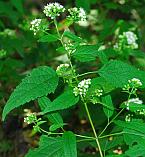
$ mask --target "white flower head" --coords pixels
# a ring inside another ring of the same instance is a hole
[[[42,20],[43,19],[35,19],[33,20],[32,20],[30,24],[31,24],[30,31],[31,29],[34,33],[35,36],[40,29],[40,27]]]
[[[67,18],[74,21],[75,22],[87,21],[86,20],[87,16],[86,18],[86,13],[83,8],[77,8],[76,7],[68,9],[68,11],[70,15],[66,17],[69,17]]]
[[[130,91],[130,89],[133,89],[132,94],[133,92],[136,93],[137,88],[138,88],[142,86],[142,82],[138,79],[136,78],[132,78],[134,79],[128,80],[128,84],[126,84],[123,88],[124,91]]]
[[[130,31],[126,32],[124,32],[123,35],[126,39],[127,40],[127,44],[130,46],[132,47],[130,48],[137,49],[138,47],[138,45],[136,41],[138,39],[135,33],[134,33]]]
[[[26,115],[28,116],[24,118],[24,122],[28,124],[30,124],[36,121],[37,119],[36,114],[34,113],[30,113]]]
[[[79,83],[77,87],[75,87],[73,92],[75,95],[76,96],[80,95],[85,97],[89,87],[91,83],[91,79],[85,79],[83,80]]]
[[[56,2],[54,3],[50,3],[45,6],[44,5],[44,10],[43,11],[46,16],[52,18],[50,19],[54,19],[59,16],[60,16],[60,13],[63,13],[65,10],[65,8],[60,4]]]

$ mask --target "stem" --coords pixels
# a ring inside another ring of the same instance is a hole
[[[95,74],[99,72],[97,71],[91,71],[93,72],[88,72],[81,74],[77,75],[77,77],[80,77],[91,74]]]
[[[103,155],[100,144],[98,138],[97,134],[95,130],[95,128],[92,121],[88,108],[87,104],[84,100],[82,96],[82,100],[85,106],[85,107],[87,114],[88,117],[93,131],[97,145],[98,145],[99,152],[101,157],[103,157]]]
[[[85,107],[87,114],[88,117],[93,131],[97,145],[98,145],[99,152],[101,157],[103,157],[103,155],[100,145],[97,135],[96,130],[95,132],[95,127],[94,127],[90,114],[86,103],[83,98],[82,96],[82,100],[85,106]],[[71,57],[68,51],[67,50],[67,55],[69,60],[70,68],[71,66],[73,76],[78,84],[78,82],[79,82],[74,71],[73,66],[71,62]],[[56,19],[54,19],[54,22],[58,36],[59,36],[59,39],[63,47],[64,47],[64,44],[61,36],[59,32]],[[86,76],[86,74],[95,73],[93,72],[89,72],[85,74]],[[82,135],[80,136],[79,134],[79,137],[82,137]],[[83,76],[84,74],[80,75]],[[76,136],[78,136],[77,134]]]
[[[100,138],[104,138],[112,136],[121,135],[125,132],[117,132],[119,133],[114,133],[102,136],[98,137]]]
[[[67,50],[66,53],[67,51],[67,55],[71,69],[73,75],[73,79],[74,77],[76,81],[78,84],[78,81],[76,77],[76,75],[74,71],[73,66],[71,62],[71,58],[69,53],[68,52]],[[56,28],[57,33],[59,37],[59,39],[63,47],[64,47],[64,44],[62,38],[63,35],[61,36],[59,31],[56,19],[54,19],[54,24]]]
[[[119,113],[109,122],[108,123],[103,130],[99,135],[99,137],[103,134],[111,123],[123,112],[124,108],[119,111],[121,112],[117,112]],[[131,92],[129,94],[127,101],[129,100],[132,94],[132,92],[134,88],[132,88]]]
[[[103,134],[111,123],[123,112],[124,108],[120,110],[121,111],[117,113],[119,114],[115,114],[117,115],[109,122],[108,123],[103,130],[99,135],[99,137]]]

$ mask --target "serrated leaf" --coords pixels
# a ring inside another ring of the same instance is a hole
[[[44,96],[55,91],[56,88],[58,83],[58,78],[56,72],[51,68],[46,66],[42,66],[35,69],[28,75],[22,81],[16,88],[11,95],[9,99],[4,108],[2,118],[4,120],[6,116],[9,112],[15,108],[20,106],[26,103],[36,99],[36,98]]]
[[[129,157],[144,157],[145,155],[145,146],[138,144],[136,145],[135,145],[129,148],[130,149],[126,151],[125,154],[126,155]]]
[[[49,34],[42,36],[39,40],[39,42],[53,42],[58,40],[58,36],[56,35]]]
[[[29,150],[29,151],[25,157],[77,157],[76,140],[76,139],[73,133],[71,132],[65,132],[62,137],[55,137],[41,136],[40,142],[39,143],[39,147],[34,149]]]
[[[70,132],[65,132],[62,137],[63,137],[64,143],[64,157],[77,157],[77,153],[76,142],[76,137],[75,136],[72,132],[68,131]]]
[[[121,88],[125,85],[127,84],[129,79],[136,78],[140,79],[143,84],[143,87],[145,87],[145,72],[137,69],[136,68],[121,61],[113,60],[115,61],[110,61],[101,68],[98,73],[106,80],[110,83],[117,88],[117,87],[121,87]]]
[[[80,62],[84,62],[95,61],[97,57],[103,58],[102,57],[102,55],[104,59],[105,54],[106,53],[102,54],[103,52],[98,51],[99,46],[97,45],[81,45],[83,46],[79,46],[75,49],[77,50],[73,53],[73,57],[80,61]]]
[[[106,93],[107,93],[113,90],[114,88],[111,84],[106,81],[103,77],[95,77],[97,78],[93,78],[91,81],[91,85],[89,89],[88,93],[92,93],[90,92],[93,91],[96,89],[103,89],[103,92]]]
[[[63,144],[63,138],[61,137],[52,137],[44,136],[45,135],[41,136],[40,143],[39,141],[39,146],[38,148],[29,150],[29,151],[25,157],[62,157],[64,155]]]
[[[57,112],[56,113],[52,113],[46,114],[46,116],[51,123],[54,124],[62,124],[63,122],[62,116]],[[44,96],[45,97],[42,97],[38,99],[38,103],[41,109],[41,111],[44,111],[47,107],[48,106],[52,103],[48,97]]]
[[[74,105],[79,101],[79,97],[75,97],[72,90],[68,90],[66,91],[58,97],[49,105],[47,107],[43,112],[44,114],[46,113],[55,111],[60,110],[66,109]]]
[[[145,123],[143,123],[140,121],[135,121],[127,122],[119,120],[113,122],[115,123],[115,124],[123,128],[127,128],[131,130],[137,131],[139,133],[145,134]]]
[[[109,118],[113,115],[114,109],[114,108],[111,96],[109,95],[105,95],[107,96],[102,97],[102,102],[108,107],[103,107],[103,110],[106,116]],[[112,109],[113,110],[110,109],[111,107]]]

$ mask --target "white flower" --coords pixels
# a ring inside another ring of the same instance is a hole
[[[132,103],[135,104],[143,104],[143,101],[138,98],[131,98],[133,99],[129,99],[126,103],[126,107],[127,105],[126,109],[129,110],[129,108]]]
[[[70,19],[76,22],[85,21],[86,21],[86,17],[87,19],[86,14],[83,8],[77,8],[75,7],[73,8],[68,9],[68,11],[70,15],[69,14],[68,19]]]
[[[64,44],[65,51],[66,50],[69,54],[69,55],[73,54],[76,50],[74,47],[74,46],[69,39],[68,42]]]
[[[35,36],[36,34],[40,29],[40,25],[42,21],[42,19],[35,19],[33,20],[32,20],[30,24],[31,24],[30,31],[31,29],[34,33]]]
[[[91,79],[85,79],[81,81],[78,85],[78,87],[75,87],[73,91],[73,92],[75,95],[76,96],[80,95],[85,97],[89,87],[91,83]]]
[[[137,38],[138,39],[136,35],[137,34],[132,33],[134,32],[129,31],[128,32],[124,32],[123,35],[124,36],[126,37],[128,45],[130,45],[133,49],[137,49],[138,48],[138,44],[136,42]]]
[[[37,119],[36,114],[34,113],[30,113],[26,115],[28,116],[24,118],[24,122],[28,124],[30,124],[36,121]]]
[[[50,19],[54,19],[58,16],[60,16],[60,12],[61,13],[65,11],[65,8],[61,5],[59,3],[55,2],[56,3],[50,3],[45,6],[44,5],[44,10],[43,11],[46,16],[52,18]]]
[[[125,120],[126,122],[130,122],[133,116],[134,115],[129,114],[127,116],[126,114]]]

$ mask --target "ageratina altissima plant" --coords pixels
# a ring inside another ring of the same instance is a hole
[[[67,10],[60,3],[48,3],[44,8],[44,13],[51,26],[44,24],[45,19],[36,19],[31,22],[31,28],[39,42],[55,42],[54,45],[59,46],[57,50],[61,50],[63,54],[61,62],[54,69],[48,66],[41,66],[34,69],[26,76],[13,92],[4,108],[2,118],[4,121],[10,111],[25,104],[32,106],[32,102],[35,101],[35,113],[29,112],[24,119],[24,122],[33,126],[33,130],[41,136],[39,146],[35,149],[30,150],[25,157],[57,157],[55,156],[64,157],[90,156],[92,155],[98,157],[115,157],[117,152],[124,157],[145,156],[144,143],[145,143],[144,136],[145,125],[144,121],[145,111],[145,107],[142,99],[145,86],[145,72],[134,67],[133,66],[122,61],[123,57],[121,55],[121,59],[117,60],[106,51],[110,43],[104,45],[88,42],[70,31],[69,27],[74,21],[76,26],[79,21],[86,20],[86,12],[81,8],[71,8]],[[120,51],[124,52],[126,47],[132,49],[137,48],[136,37],[133,33],[127,31],[119,37],[118,46],[121,43]],[[85,149],[90,147],[94,147],[93,154],[89,154]],[[72,125],[66,124],[69,123],[67,116],[69,120],[76,121],[78,118],[78,124]],[[85,129],[86,127],[81,128],[80,122],[85,121],[85,125],[90,128]],[[63,28],[61,19],[67,23]],[[64,18],[56,18],[63,13]],[[94,70],[89,64],[93,65],[96,69]],[[79,144],[85,142],[84,146]],[[62,118],[65,114],[65,120]],[[89,70],[85,73],[85,69]],[[69,127],[65,127],[65,125],[69,125]],[[72,115],[76,117],[70,117]]]

